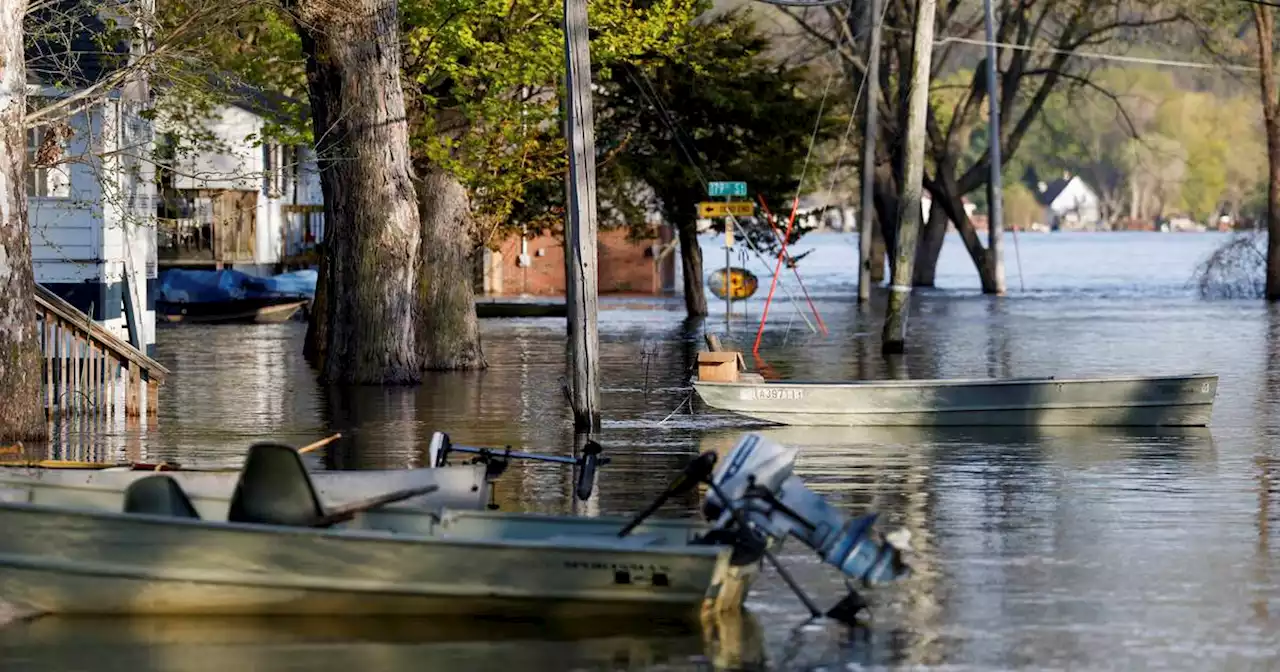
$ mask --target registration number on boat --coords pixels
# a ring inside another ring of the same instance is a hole
[[[799,400],[804,398],[805,391],[801,389],[789,388],[751,388],[753,389],[742,390],[740,394],[741,400]]]

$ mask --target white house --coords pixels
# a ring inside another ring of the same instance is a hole
[[[153,284],[156,275],[153,171],[149,159],[152,143],[152,127],[142,113],[148,102],[148,88],[144,78],[130,76],[118,87],[92,98],[72,116],[52,112],[27,131],[27,193],[35,280],[146,353],[154,353],[155,323]],[[45,12],[63,22],[73,15],[79,23],[65,39],[28,42],[27,53],[29,109],[34,112],[63,100],[119,71],[98,56],[102,51],[92,37],[103,32],[105,23],[97,13],[74,0],[53,0],[32,9],[29,19]],[[140,44],[117,44],[117,55],[133,58],[142,53]],[[112,16],[116,26],[128,26],[128,16]]]
[[[190,120],[162,119],[158,121],[160,162],[167,167],[161,169],[159,266],[231,268],[258,275],[274,274],[282,261],[323,239],[322,195],[316,156],[310,146],[277,144],[266,137],[274,109],[284,98],[239,87],[227,103],[216,107],[200,122],[199,133],[193,133]]]
[[[1100,201],[1096,192],[1079,176],[1066,174],[1061,178],[1051,182],[1037,181],[1033,186],[1033,190],[1039,203],[1044,209],[1043,221],[1053,230],[1097,230],[1101,225]]]

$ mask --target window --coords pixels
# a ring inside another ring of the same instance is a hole
[[[70,136],[69,128],[58,128],[47,126],[36,126],[27,129],[26,136],[26,188],[28,197],[59,197],[64,198],[70,195],[70,177],[68,164],[64,162],[64,154],[66,150],[65,138]]]

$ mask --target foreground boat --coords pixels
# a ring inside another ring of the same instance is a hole
[[[942,425],[1043,426],[1208,426],[1219,380],[1216,374],[1062,379],[1056,378],[903,380],[831,382],[767,381],[759,375],[740,371],[740,355],[736,360],[722,357],[728,353],[702,353],[721,356],[700,361],[699,377],[692,383],[698,395],[709,406],[767,422],[788,425],[869,426],[937,426]],[[713,380],[706,379],[703,371],[709,371]]]
[[[171,473],[154,473],[128,486],[123,512],[16,502],[0,502],[0,598],[35,613],[218,615],[288,614],[397,615],[422,614],[554,618],[597,615],[697,616],[699,609],[739,610],[762,553],[757,529],[777,543],[789,533],[817,550],[825,562],[868,584],[895,579],[905,572],[895,548],[871,536],[872,516],[850,519],[825,504],[790,473],[795,453],[748,435],[708,484],[724,497],[709,499],[704,511],[709,521],[644,521],[656,505],[633,519],[501,514],[481,511],[444,511],[441,515],[380,505],[421,492],[421,487],[334,509],[321,505],[296,450],[284,445],[254,445],[235,486],[226,521],[202,519]],[[687,469],[663,497],[691,489],[703,476]],[[714,454],[705,454],[689,466],[715,464]],[[741,503],[760,496],[744,515]],[[782,497],[790,506],[773,506]]]
[[[390,470],[314,471],[309,475],[322,504],[331,505],[367,498],[386,491],[435,485],[435,491],[397,503],[396,506],[432,510],[447,509],[483,509],[488,499],[490,486],[484,464],[432,468]],[[39,505],[109,511],[122,511],[125,494],[130,485],[156,473],[126,468],[91,469],[87,468],[52,469],[16,467],[0,467],[0,499]],[[208,470],[178,470],[162,472],[174,478],[188,496],[202,519],[225,520],[239,476],[239,471]]]

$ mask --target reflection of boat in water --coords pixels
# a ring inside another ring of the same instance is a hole
[[[778,426],[752,430],[769,440],[800,449],[800,464],[818,455],[875,458],[905,457],[923,450],[938,454],[962,453],[981,447],[1006,447],[1011,449],[1038,447],[1069,462],[1097,462],[1121,458],[1132,459],[1167,457],[1197,461],[1211,461],[1216,453],[1211,430],[1205,427],[1041,426],[834,427],[830,426]],[[723,453],[731,449],[738,435],[732,428],[706,431],[700,444],[702,450],[713,450]]]
[[[408,618],[206,617],[74,618],[49,616],[0,627],[0,643],[6,661],[25,661],[24,669],[56,671],[90,668],[95,661],[110,660],[114,668],[134,670],[205,670],[223,672],[238,670],[435,670],[508,669],[525,671],[582,668],[632,669],[679,665],[693,658],[717,655],[696,624],[620,618],[542,621],[538,620]]]

